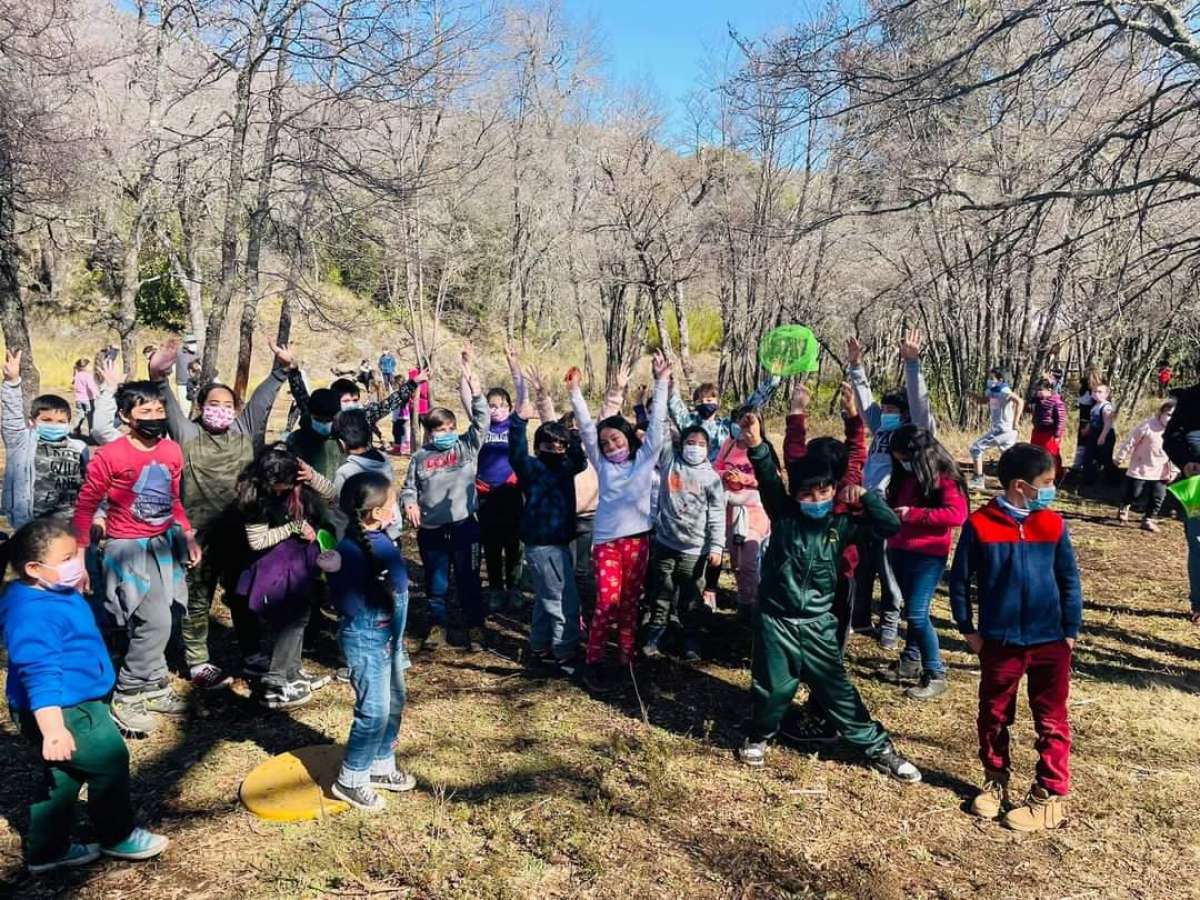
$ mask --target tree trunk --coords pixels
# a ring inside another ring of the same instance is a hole
[[[0,329],[3,333],[7,352],[22,352],[21,372],[23,391],[27,409],[29,403],[40,391],[40,374],[34,366],[33,354],[20,287],[20,253],[16,238],[15,200],[16,190],[16,174],[11,142],[4,117],[0,117]]]

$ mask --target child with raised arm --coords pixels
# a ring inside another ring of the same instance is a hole
[[[169,840],[136,826],[129,788],[129,754],[111,715],[107,699],[115,684],[112,665],[90,608],[80,593],[86,576],[70,527],[58,519],[37,519],[21,527],[4,549],[15,578],[0,597],[0,615],[8,661],[6,689],[10,711],[24,736],[39,753],[43,781],[30,808],[25,850],[31,874],[85,865],[104,855],[129,861],[155,857],[165,849]],[[69,839],[82,786],[88,786],[87,812],[100,843],[76,844]]]
[[[1119,461],[1128,461],[1123,502],[1118,512],[1120,522],[1128,522],[1130,511],[1145,493],[1146,497],[1141,529],[1150,532],[1158,532],[1157,518],[1165,499],[1166,487],[1179,473],[1171,462],[1163,446],[1163,438],[1176,407],[1176,400],[1168,400],[1160,405],[1158,412],[1138,425],[1121,447],[1117,455]]]
[[[445,643],[450,570],[453,566],[458,599],[468,630],[469,648],[482,651],[486,639],[479,572],[479,534],[476,484],[478,453],[491,415],[471,363],[470,347],[462,352],[461,369],[472,394],[472,418],[468,429],[460,435],[456,417],[450,409],[435,407],[424,417],[425,439],[423,447],[412,455],[401,499],[406,518],[418,531],[418,541],[431,611],[432,627],[424,642],[425,649],[437,650]]]
[[[992,820],[1002,816],[1006,827],[1026,832],[1058,827],[1066,821],[1071,741],[1068,710],[1072,650],[1081,626],[1082,604],[1079,573],[1064,518],[1049,508],[1055,497],[1053,460],[1043,448],[1021,442],[1003,453],[998,466],[1003,492],[969,517],[961,532],[950,577],[951,606],[956,625],[981,662],[978,717],[979,756],[984,768],[984,788],[972,801],[973,813]],[[1009,728],[1017,711],[1016,697],[1022,677],[1027,677],[1029,703],[1038,737],[1036,780],[1022,805],[1010,807]]]
[[[984,472],[984,458],[987,450],[994,447],[1003,452],[1018,442],[1016,424],[1020,419],[1023,404],[1021,398],[1009,386],[1010,376],[1005,368],[997,366],[987,370],[986,394],[973,396],[976,401],[987,404],[989,411],[989,429],[971,445],[970,452],[974,467],[974,474],[970,483],[970,490],[981,491],[987,487]]]
[[[789,464],[789,483],[786,487],[773,457],[752,420],[744,433],[765,507],[772,522],[772,537],[764,562],[759,598],[752,625],[754,644],[752,663],[751,716],[738,759],[750,766],[763,766],[767,742],[774,736],[800,684],[804,682],[845,741],[860,752],[871,767],[904,782],[920,781],[920,771],[894,749],[887,731],[869,715],[858,693],[846,676],[837,634],[837,619],[833,609],[841,553],[846,545],[862,542],[868,535],[885,540],[899,529],[900,523],[879,494],[848,486],[839,494],[842,502],[862,502],[863,519],[833,512],[837,482],[843,477],[847,461],[846,448],[834,440],[813,441],[805,456]]]
[[[652,526],[650,504],[656,477],[655,472],[665,438],[670,366],[660,352],[655,354],[653,365],[655,381],[654,403],[644,445],[637,437],[631,424],[621,416],[611,416],[594,423],[580,387],[581,375],[575,367],[568,372],[567,385],[584,447],[598,474],[600,494],[595,523],[592,554],[597,587],[596,607],[589,631],[584,682],[589,690],[600,692],[610,688],[610,680],[601,668],[611,630],[617,627],[617,661],[622,667],[631,661],[635,643],[638,609],[643,592],[649,552],[649,533]]]

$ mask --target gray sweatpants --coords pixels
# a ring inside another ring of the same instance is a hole
[[[544,653],[549,649],[558,660],[568,660],[576,655],[579,641],[579,601],[570,549],[560,545],[526,545],[526,560],[529,566],[534,586],[533,614],[530,642],[533,652]]]

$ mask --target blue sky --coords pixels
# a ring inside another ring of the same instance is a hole
[[[766,31],[780,30],[800,19],[817,4],[803,0],[564,0],[565,11],[574,19],[596,23],[609,74],[622,83],[651,81],[668,107],[671,122],[678,122],[680,99],[691,89],[713,55],[723,52],[731,24],[739,33],[755,37]]]

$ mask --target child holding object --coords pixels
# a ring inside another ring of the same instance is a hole
[[[1130,509],[1136,505],[1144,493],[1146,497],[1141,529],[1150,532],[1158,532],[1157,518],[1165,499],[1167,485],[1179,474],[1163,447],[1163,438],[1176,406],[1176,400],[1168,400],[1161,404],[1157,414],[1139,424],[1121,447],[1117,455],[1119,461],[1129,460],[1125,478],[1124,500],[1118,512],[1118,519],[1123,522],[1129,521]]]
[[[992,367],[987,374],[986,394],[975,396],[976,401],[987,404],[989,411],[989,429],[971,445],[970,452],[974,466],[974,474],[970,484],[971,490],[982,491],[987,487],[984,473],[984,456],[989,449],[996,448],[1002,452],[1015,444],[1018,439],[1014,424],[1019,421],[1023,404],[1020,397],[1010,388],[1008,371],[1001,367]]]

